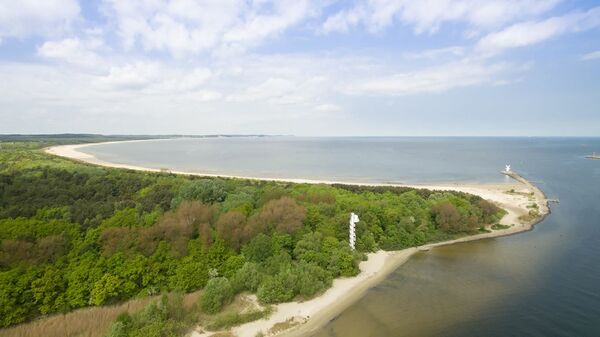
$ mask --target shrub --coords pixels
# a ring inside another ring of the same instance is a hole
[[[259,271],[257,264],[252,262],[247,262],[236,272],[232,279],[232,287],[236,293],[243,291],[247,291],[256,292],[257,289],[261,281],[262,277]]]
[[[265,230],[272,231],[274,230],[279,233],[293,233],[301,228],[306,215],[305,207],[298,205],[294,199],[285,196],[278,199],[268,201],[263,207],[258,215],[258,216],[251,218],[250,227],[250,233],[257,233]]]
[[[219,312],[223,306],[231,301],[233,295],[233,291],[230,283],[228,279],[223,277],[218,277],[209,280],[200,298],[200,305],[203,311],[212,314]]]
[[[246,216],[242,213],[238,211],[229,211],[229,212],[222,214],[219,218],[216,224],[216,230],[220,238],[224,240],[229,246],[237,251],[239,249],[242,242],[244,230],[244,226],[246,221]]]
[[[297,284],[299,276],[295,274],[291,268],[284,268],[279,273],[274,276],[267,276],[257,290],[257,296],[260,301],[268,304],[286,302],[294,298],[297,293]]]
[[[456,207],[451,202],[447,201],[442,202],[437,204],[432,207],[432,212],[434,216],[436,224],[443,230],[453,232],[457,232],[462,230],[462,218],[460,213]]]
[[[182,202],[186,200],[199,200],[206,203],[222,202],[225,198],[227,194],[226,191],[226,184],[220,179],[202,179],[191,181],[182,186],[177,195],[172,201],[171,208],[175,208]]]
[[[261,233],[252,239],[247,245],[243,247],[242,251],[245,257],[250,261],[258,262],[262,262],[274,254],[273,249],[272,241],[270,237],[266,235]]]

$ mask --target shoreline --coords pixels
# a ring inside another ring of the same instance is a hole
[[[419,189],[435,189],[442,190],[463,191],[459,188],[468,187],[477,187],[503,184],[500,182],[483,183],[479,182],[439,182],[423,183],[379,182],[331,180],[327,179],[297,178],[273,177],[265,177],[248,175],[226,174],[206,172],[188,171],[172,170],[168,168],[157,168],[147,167],[130,164],[124,164],[111,162],[100,159],[91,154],[79,151],[80,148],[119,143],[124,143],[145,142],[178,140],[183,138],[162,138],[158,139],[149,139],[101,142],[50,146],[43,149],[45,153],[73,160],[82,163],[111,168],[117,168],[144,172],[167,173],[182,175],[215,178],[249,180],[302,184],[323,184],[332,185],[337,184],[341,185],[397,187],[405,187]]]
[[[317,184],[339,184],[363,186],[381,186],[463,192],[476,195],[493,202],[508,212],[499,223],[510,227],[485,233],[470,235],[451,240],[426,244],[397,251],[380,251],[368,254],[368,260],[361,262],[359,267],[361,271],[357,276],[349,278],[338,278],[333,281],[332,287],[316,298],[303,302],[289,302],[276,305],[273,314],[267,318],[251,322],[232,328],[233,336],[246,337],[255,337],[260,331],[267,336],[303,336],[315,331],[330,321],[359,299],[371,288],[377,285],[409,259],[416,252],[429,250],[436,247],[453,244],[512,235],[532,230],[536,224],[542,221],[550,212],[546,195],[537,187],[515,172],[501,172],[511,178],[511,183],[472,184],[453,183],[449,184],[421,184],[368,183],[302,179],[270,178],[178,171],[168,171],[168,172],[181,175],[281,182]],[[108,142],[55,146],[44,149],[46,153],[93,165],[149,172],[164,172],[164,170],[109,162],[101,160],[92,155],[78,151],[79,148],[103,144],[117,143],[115,141]],[[532,220],[523,222],[518,218],[529,213],[528,206],[534,203],[538,205],[539,216]],[[293,327],[279,333],[271,334],[267,332],[277,323],[289,322],[291,320],[295,322]],[[201,333],[196,330],[191,333],[192,337],[209,336],[213,333]],[[124,142],[156,141],[160,139],[134,140]],[[508,193],[511,189],[517,193]]]

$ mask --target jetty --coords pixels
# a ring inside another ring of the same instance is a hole
[[[585,157],[586,159],[599,160],[600,160],[600,156],[595,153],[597,152],[593,152],[592,155],[589,155]]]
[[[559,199],[548,199],[544,193],[536,186],[526,179],[511,169],[510,165],[507,165],[505,170],[500,172],[503,174],[523,184],[529,188],[534,194],[541,204],[540,205],[544,214],[549,213],[549,202],[559,203]]]

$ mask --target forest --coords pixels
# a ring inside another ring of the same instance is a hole
[[[479,197],[457,192],[445,192],[395,187],[379,187],[271,182],[236,179],[207,178],[160,173],[150,173],[98,167],[44,154],[43,147],[57,143],[51,140],[0,141],[0,327],[6,327],[49,314],[65,312],[88,306],[101,306],[131,299],[175,292],[189,292],[204,289],[198,305],[205,313],[216,313],[238,293],[254,293],[264,305],[314,297],[328,288],[334,278],[357,275],[359,263],[367,253],[381,249],[396,250],[471,234],[499,221],[504,211]],[[351,212],[358,214],[356,252],[350,249],[348,243],[348,220]],[[118,335],[127,336],[132,331],[122,331]]]

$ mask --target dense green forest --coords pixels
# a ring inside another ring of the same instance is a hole
[[[504,211],[476,196],[452,192],[440,192],[405,188],[299,184],[245,180],[191,177],[161,173],[147,173],[91,166],[48,155],[41,149],[53,142],[38,141],[0,142],[0,327],[5,327],[43,315],[173,291],[189,292],[205,288],[198,305],[207,313],[217,312],[236,294],[242,292],[256,293],[261,302],[267,304],[310,298],[328,288],[334,278],[358,274],[358,263],[366,253],[380,249],[394,250],[469,234],[497,221]],[[350,212],[358,213],[361,221],[357,225],[357,251],[350,251],[348,244],[348,221]]]

